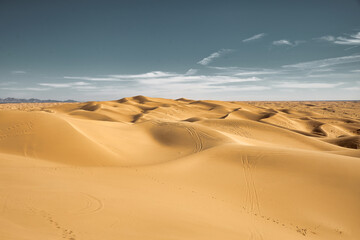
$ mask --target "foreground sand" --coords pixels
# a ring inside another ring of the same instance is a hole
[[[71,240],[130,239],[267,239],[279,240],[314,239],[360,239],[360,113],[360,102],[230,102],[156,99],[137,96],[116,101],[63,104],[18,104],[0,105],[0,239],[66,239]]]

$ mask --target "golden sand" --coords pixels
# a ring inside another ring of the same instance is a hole
[[[281,240],[312,239],[360,239],[360,102],[241,102],[197,101],[185,99],[172,100],[138,96],[115,101],[60,104],[0,104],[0,239],[8,240],[15,239],[43,240],[56,239],[79,240],[158,239]]]

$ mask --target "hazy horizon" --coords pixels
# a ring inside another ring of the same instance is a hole
[[[261,101],[346,100],[360,100],[360,78],[360,6],[359,1],[270,1],[252,1],[76,1],[72,2],[56,1],[1,1],[0,6],[1,51],[0,58],[0,97],[29,98],[84,101],[111,100],[138,95],[153,97],[251,101],[257,100]]]

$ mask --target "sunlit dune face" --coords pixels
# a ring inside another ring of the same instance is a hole
[[[0,104],[0,235],[7,239],[175,239],[271,239],[275,240],[302,239],[356,239],[360,234],[358,227],[360,207],[358,189],[360,182],[360,121],[360,102],[249,102],[197,101],[183,98],[175,100],[137,96],[106,102]]]

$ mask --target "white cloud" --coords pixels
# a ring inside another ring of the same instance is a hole
[[[190,69],[184,73],[180,73],[161,71],[154,71],[136,74],[116,74],[99,76],[77,77],[67,77],[65,78],[93,81],[113,81],[110,87],[107,82],[96,85],[82,85],[75,86],[70,83],[45,83],[47,87],[68,87],[75,91],[85,91],[91,95],[111,93],[115,95],[118,94],[137,94],[165,96],[170,96],[171,94],[214,93],[226,95],[227,93],[232,94],[236,91],[261,91],[271,89],[278,91],[298,91],[295,89],[332,89],[338,87],[348,87],[344,83],[352,80],[356,74],[350,72],[351,70],[337,72],[341,67],[332,68],[327,66],[345,63],[360,61],[360,55],[349,56],[312,61],[283,66],[279,68],[256,68],[224,67],[208,66],[200,72],[196,69]],[[336,82],[336,79],[342,79],[341,82]],[[304,78],[308,82],[301,82]]]
[[[113,78],[116,83],[120,86],[124,83],[127,89],[136,89],[139,91],[142,89],[163,89],[199,89],[215,89],[228,88],[230,84],[234,88],[240,87],[242,83],[263,81],[262,79],[255,76],[248,75],[244,76],[226,75],[221,74],[209,75],[196,75],[196,69],[191,69],[184,74],[173,73],[157,71],[146,73],[125,75],[127,74],[115,75],[106,75],[105,77]],[[83,82],[79,82],[75,83],[42,83],[38,85],[57,88],[63,88],[70,87],[73,89],[83,91],[100,91],[104,86],[100,87],[88,86],[78,86],[81,85],[87,85]],[[86,77],[90,79],[95,79],[92,77]],[[257,87],[252,89],[255,90]],[[108,91],[107,87],[105,90]],[[247,87],[246,89],[251,89]]]
[[[181,74],[167,72],[157,71],[151,71],[153,72],[149,72],[140,74],[127,74],[109,75],[98,77],[93,77],[85,76],[87,77],[81,76],[65,76],[62,78],[67,79],[77,80],[94,81],[115,81],[113,82],[120,81],[124,81],[135,80],[144,79],[163,78],[167,78],[172,77],[181,76]],[[194,73],[192,74],[196,73],[197,69],[190,69],[188,72],[191,70]]]
[[[250,76],[259,75],[266,75],[275,74],[279,72],[273,71],[241,71],[243,72],[238,72],[233,75],[238,76],[247,76],[252,75]]]
[[[325,72],[332,72],[335,70],[331,68],[321,68],[319,69],[314,69],[310,70],[310,73]]]
[[[360,73],[360,69],[358,70],[353,70],[350,72],[359,73]]]
[[[22,74],[26,74],[26,71],[17,70],[10,72],[13,74],[17,74],[21,75]]]
[[[50,89],[48,88],[44,88],[28,87],[25,87],[21,88],[0,88],[0,89],[4,90],[17,91],[45,91]]]
[[[78,80],[95,81],[118,81],[118,79],[113,77],[95,77],[79,76],[65,76],[62,78],[67,79]]]
[[[39,83],[38,85],[47,87],[58,88],[66,88],[78,86],[83,86],[90,85],[89,83],[83,82],[73,82],[71,83]]]
[[[326,35],[328,36],[323,36],[317,39],[319,40],[333,42],[335,39],[335,37],[330,35]]]
[[[323,73],[316,73],[314,74],[310,73],[305,75],[304,77],[315,78],[320,78],[329,80],[330,79],[347,79],[351,78],[350,79],[354,77],[354,74],[349,73],[337,72],[325,73],[327,72]]]
[[[285,45],[292,46],[293,44],[289,41],[285,39],[281,39],[283,40],[272,41],[274,42],[272,44],[276,46],[280,46]]]
[[[155,78],[143,79],[139,79],[138,82],[145,85],[151,85],[162,84],[166,85],[171,84],[181,84],[183,85],[199,83],[203,85],[210,84],[229,83],[233,83],[252,82],[261,81],[262,79],[255,77],[242,78],[234,76],[216,75],[178,75],[180,76],[176,76],[165,78]]]
[[[99,88],[100,87],[92,86],[73,86],[72,89],[74,89],[82,91],[91,90],[95,90]]]
[[[309,82],[305,83],[301,82],[281,82],[283,83],[275,84],[274,87],[283,88],[298,88],[302,89],[327,88],[333,88],[344,84],[343,82],[337,83],[327,83]]]
[[[343,50],[347,51],[358,47],[360,46],[360,45],[356,45],[354,46],[349,47]]]
[[[329,35],[318,38],[320,40],[331,42],[335,44],[342,45],[347,45],[356,46],[360,45],[360,32],[357,32],[357,33],[345,36],[340,36],[336,37]]]
[[[255,77],[241,78],[230,76],[221,76],[217,75],[219,76],[201,76],[202,78],[207,80],[210,81],[214,82],[229,83],[233,83],[248,82],[252,82],[261,81],[262,79]]]
[[[0,82],[0,86],[7,86],[17,84],[17,82]]]
[[[241,76],[249,76],[266,75],[281,74],[283,70],[274,69],[258,68],[252,68],[232,67],[222,67],[210,66],[207,68],[211,69],[216,70],[219,72],[215,74],[221,75],[222,74],[226,75]]]
[[[205,58],[204,58],[198,62],[197,62],[198,64],[206,66],[207,65],[213,61],[215,59],[220,57],[225,54],[230,52],[234,50],[231,49],[222,49],[218,51],[213,53],[207,57]]]
[[[312,61],[299,63],[295,64],[287,65],[282,66],[285,68],[291,68],[306,69],[319,68],[326,67],[334,65],[349,63],[358,62],[360,61],[360,55],[349,55],[351,56],[338,57]]]
[[[273,41],[273,43],[272,44],[276,46],[290,46],[294,47],[299,45],[300,44],[307,42],[302,40],[297,40],[293,42],[290,41],[285,39],[280,39],[282,40]]]
[[[353,87],[341,88],[345,90],[356,91],[360,90],[360,87],[356,86]]]
[[[264,33],[259,33],[261,34],[257,34],[249,38],[242,40],[242,42],[247,42],[252,41],[263,38],[266,34]]]
[[[153,78],[161,78],[175,76],[179,75],[179,74],[167,72],[157,71],[154,71],[150,72],[141,74],[137,74],[119,75],[107,75],[111,78],[122,79],[136,79]]]
[[[262,79],[255,77],[243,77],[219,75],[193,75],[179,74],[175,76],[155,78],[144,78],[134,79],[133,84],[125,86],[126,88],[127,95],[133,95],[140,94],[153,96],[157,95],[162,97],[171,96],[171,94],[178,94],[179,98],[185,94],[218,93],[230,91],[259,91],[269,89],[269,87],[265,86],[250,85],[250,83],[263,81]],[[122,85],[123,81],[117,81],[111,86],[107,85],[103,86],[97,86],[96,88],[84,86],[84,88],[72,87],[77,91],[84,91],[91,95],[102,95],[107,94],[108,96],[113,95],[123,94],[124,85]]]
[[[186,73],[185,75],[193,75],[197,73],[199,71],[196,69],[189,69]]]
[[[265,86],[238,86],[236,89],[236,91],[261,91],[271,89],[271,87]]]
[[[211,69],[222,70],[235,70],[240,68],[238,67],[224,67],[212,66],[207,67]]]
[[[352,35],[349,36],[351,37],[337,37],[335,41],[334,42],[335,44],[346,45],[360,45],[360,32],[357,33]]]

